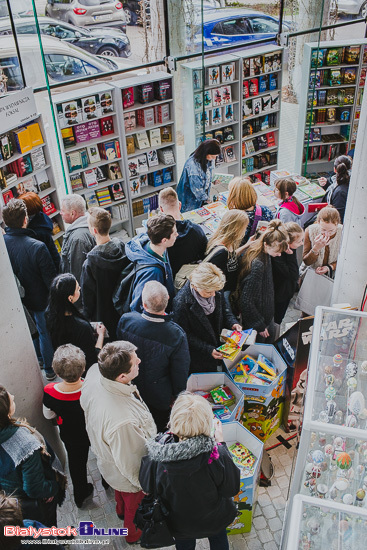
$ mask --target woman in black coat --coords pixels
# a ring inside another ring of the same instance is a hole
[[[190,368],[190,373],[197,372],[217,372],[218,362],[224,358],[216,349],[220,344],[220,334],[223,329],[242,330],[231,310],[226,305],[222,292],[225,282],[225,278],[221,270],[213,264],[202,262],[191,274],[189,280],[176,296],[173,302],[174,321],[181,326],[186,333],[189,345],[191,361]]]
[[[215,423],[215,439],[211,437],[213,425],[213,414],[210,405],[203,397],[185,391],[178,398],[172,408],[169,426],[170,432],[147,442],[148,456],[143,457],[140,470],[139,479],[143,491],[147,493],[157,493],[168,510],[167,524],[174,538],[177,550],[195,550],[196,539],[208,537],[211,550],[229,550],[226,527],[232,523],[236,516],[236,507],[231,497],[239,493],[240,485],[240,471],[234,463],[224,442],[220,420]]]
[[[45,313],[47,329],[51,337],[52,343],[55,350],[61,345],[68,344],[72,344],[81,349],[84,353],[86,357],[86,371],[96,362],[98,354],[103,345],[106,329],[102,323],[97,324],[96,333],[92,326],[74,305],[80,297],[80,287],[75,277],[69,273],[57,276],[53,281],[50,290],[49,302]]]

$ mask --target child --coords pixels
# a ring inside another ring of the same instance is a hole
[[[81,376],[87,366],[85,356],[81,349],[71,344],[66,344],[57,348],[54,355],[52,366],[55,373],[62,379],[61,383],[50,383],[44,387],[43,406],[44,416],[49,419],[56,418],[60,431],[60,436],[65,445],[68,457],[70,474],[73,486],[75,503],[79,509],[87,497],[93,493],[93,485],[87,482],[87,472],[86,468],[90,443],[85,426],[84,413],[80,405],[81,390],[83,383]]]
[[[276,217],[280,219],[283,223],[290,222],[295,222],[302,226],[301,217],[305,211],[304,207],[297,198],[293,196],[297,188],[297,186],[293,179],[287,178],[278,178],[275,183],[274,195],[282,201],[279,206],[277,212]]]
[[[289,245],[287,250],[282,252],[281,256],[271,258],[274,287],[274,300],[275,304],[274,321],[279,324],[281,323],[287,310],[289,303],[297,288],[297,284],[299,277],[299,268],[295,251],[298,248],[303,245],[304,237],[304,233],[301,227],[295,222],[289,222],[284,225],[289,237]]]

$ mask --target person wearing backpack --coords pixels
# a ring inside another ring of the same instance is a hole
[[[270,209],[265,206],[261,206],[256,203],[257,199],[257,193],[249,178],[239,177],[235,177],[230,182],[228,187],[229,191],[227,202],[228,209],[235,209],[244,210],[248,217],[249,222],[243,239],[241,245],[246,244],[251,237],[255,234],[257,228],[258,222],[263,221],[269,222],[273,219],[273,215]]]
[[[294,195],[297,190],[297,183],[291,178],[278,178],[275,182],[274,194],[276,198],[280,200],[276,215],[277,218],[284,223],[289,222],[296,222],[303,228],[303,224],[301,218],[305,211],[304,207],[298,199]]]
[[[173,276],[167,252],[167,249],[173,246],[177,237],[176,222],[172,215],[160,214],[159,215],[149,218],[147,222],[147,233],[136,237],[126,244],[125,248],[126,256],[136,266],[135,273],[135,277],[132,283],[132,298],[130,304],[131,311],[143,312],[142,301],[142,291],[146,282],[151,280],[155,280],[163,284],[167,288],[170,298],[168,310],[172,309],[170,306],[175,294]]]

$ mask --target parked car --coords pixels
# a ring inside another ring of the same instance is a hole
[[[33,15],[33,11],[31,3],[29,0],[18,0],[10,2],[12,14],[14,18],[22,17],[26,17],[32,15]],[[0,0],[0,18],[9,18],[9,14],[7,2],[6,0]]]
[[[150,0],[123,0],[123,6],[125,14],[127,26],[128,25],[142,24],[141,17],[141,3],[144,2],[145,6],[145,11],[147,18],[147,23],[150,24]]]
[[[50,84],[70,81],[85,76],[93,76],[114,70],[132,67],[133,63],[126,59],[103,57],[90,54],[79,48],[51,37],[43,36],[42,41],[47,71]],[[40,87],[46,85],[38,39],[35,35],[21,35],[18,39],[27,86]],[[23,87],[19,63],[13,38],[9,36],[0,36],[0,67],[8,78],[7,85],[8,91],[18,90]]]
[[[126,33],[126,20],[122,2],[115,0],[47,0],[45,11],[45,15],[68,23],[79,27],[90,26],[117,27]]]
[[[108,56],[127,57],[131,55],[131,49],[129,40],[125,33],[116,29],[100,28],[83,28],[64,23],[48,17],[40,17],[38,21],[41,32],[43,34],[54,37],[79,47],[93,54]],[[35,20],[32,16],[16,21],[16,30],[18,35],[23,34],[36,34],[37,32]],[[9,20],[4,21],[0,20],[0,35],[8,35],[12,33],[11,26]]]
[[[332,3],[332,7],[337,8],[338,14],[354,15],[358,15],[363,18],[367,18],[367,0],[338,0],[336,3],[335,0]]]
[[[208,9],[204,11],[203,31],[204,37],[204,49],[206,50],[248,42],[267,38],[270,39],[275,39],[279,29],[279,20],[276,18],[261,12],[242,8],[222,8],[218,9]],[[198,19],[197,30],[195,37],[195,49],[201,48],[201,25]],[[288,25],[283,22],[283,32],[289,31]]]

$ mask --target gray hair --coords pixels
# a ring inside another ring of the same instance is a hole
[[[151,280],[147,282],[144,286],[142,293],[142,302],[146,305],[147,309],[153,313],[158,313],[165,310],[167,307],[169,299],[169,295],[166,287],[159,282]]]
[[[65,209],[68,211],[74,210],[84,215],[86,211],[86,205],[85,200],[81,195],[75,194],[71,194],[64,197],[63,197],[61,202]]]

